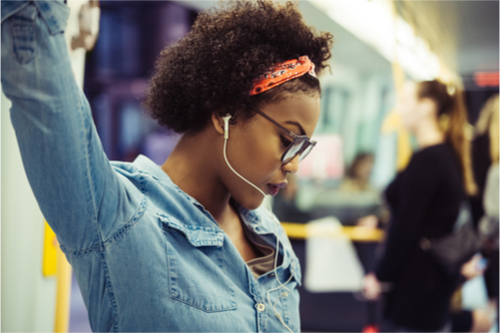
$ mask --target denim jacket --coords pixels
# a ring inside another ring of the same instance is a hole
[[[250,211],[236,204],[242,219],[255,241],[275,248],[278,234],[280,259],[276,270],[255,278],[232,242],[204,207],[174,184],[163,170],[143,155],[132,163],[108,162],[92,120],[89,104],[74,79],[63,34],[69,13],[68,7],[60,1],[2,1],[1,57],[2,63],[1,79],[3,92],[12,102],[11,115],[28,179],[42,211],[58,238],[62,249],[72,266],[84,299],[93,331],[132,331],[141,332],[164,331],[237,331],[254,332],[287,331],[280,319],[294,331],[300,331],[298,286],[301,280],[299,263],[283,229],[273,221],[269,212],[261,208]],[[278,287],[289,278],[290,282],[283,288]]]

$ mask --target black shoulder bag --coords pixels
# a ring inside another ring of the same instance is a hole
[[[431,239],[422,237],[419,244],[423,251],[428,253],[438,262],[440,266],[448,276],[452,276],[458,273],[462,265],[469,260],[482,248],[482,242],[473,225],[471,210],[468,203],[465,201],[461,204],[458,216],[451,233],[443,237]]]

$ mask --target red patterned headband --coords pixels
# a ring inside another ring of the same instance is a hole
[[[301,76],[308,73],[314,77],[316,77],[314,63],[310,60],[308,56],[302,56],[297,59],[290,60],[277,64],[268,71],[259,77],[255,83],[253,88],[250,92],[250,96],[256,95],[271,89],[290,80]]]

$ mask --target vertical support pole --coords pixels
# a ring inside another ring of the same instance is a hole
[[[408,164],[412,155],[412,151],[409,132],[402,126],[400,118],[397,133],[398,136],[397,141],[397,170],[402,171]],[[395,53],[394,60],[392,64],[393,76],[396,95],[399,101],[401,99],[405,78],[405,74],[398,61],[398,41],[396,38],[395,45]],[[396,30],[397,26],[396,22],[397,18],[397,13],[395,1],[391,0],[392,7],[395,36],[397,36]]]
[[[58,245],[57,250],[57,264],[56,275],[57,283],[56,298],[55,319],[54,332],[68,332],[69,324],[70,299],[71,281],[71,274],[72,272],[71,267],[64,254]]]

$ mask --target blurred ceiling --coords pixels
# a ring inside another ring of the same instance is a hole
[[[448,66],[463,77],[471,76],[475,71],[499,71],[499,1],[484,1],[479,0],[463,1],[419,1],[403,0],[395,2],[397,11],[413,28],[416,34],[428,42],[431,49]]]
[[[372,47],[361,40],[341,25],[331,19],[325,11],[309,1],[299,1],[299,8],[307,25],[314,26],[317,32],[326,31],[331,32],[334,38],[334,43],[332,51],[333,60],[343,65],[348,66],[361,72],[390,72],[392,69],[390,62],[387,60]],[[345,2],[350,0],[341,0]]]
[[[391,70],[391,64],[372,47],[363,42],[343,27],[329,17],[327,13],[309,1],[300,0],[299,3],[299,8],[307,25],[314,26],[317,32],[326,31],[331,32],[334,37],[334,44],[332,52],[333,56],[333,60],[343,65],[348,66],[361,72],[368,71],[372,72],[377,71],[383,71],[387,72]],[[183,0],[181,4],[186,5],[198,10],[205,10],[211,8],[216,5],[217,0]],[[349,0],[340,0],[343,1],[351,1]]]
[[[475,1],[453,1],[453,5],[457,6],[458,18],[459,16],[457,33],[458,39],[458,69],[460,74],[465,75],[469,75],[476,71],[499,71],[499,1]]]
[[[399,0],[394,2],[398,13],[414,28],[415,34],[427,41],[434,52],[448,66],[464,78],[471,77],[475,71],[499,71],[499,1],[473,0],[457,0],[431,1]],[[357,68],[362,71],[390,70],[390,64],[372,47],[361,41],[351,33],[331,19],[327,14],[312,3],[302,0],[299,5],[307,24],[315,26],[318,31],[330,31],[334,36],[335,42],[333,50],[334,59],[344,64]],[[213,7],[217,1],[207,0],[184,0],[183,4],[201,10]],[[324,0],[328,1],[351,1],[349,0]]]

